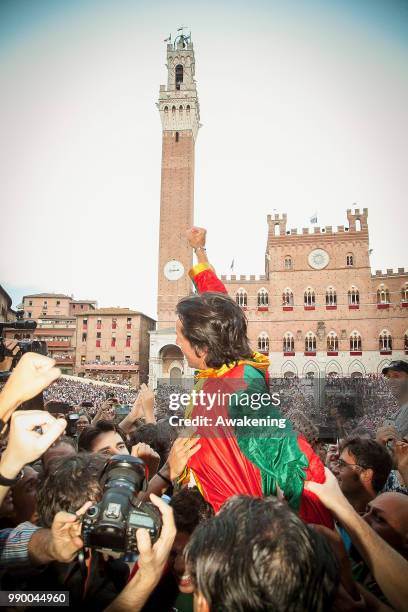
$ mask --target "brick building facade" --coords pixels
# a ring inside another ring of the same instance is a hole
[[[76,329],[76,373],[95,377],[103,375],[105,380],[110,379],[114,382],[118,382],[122,379],[130,379],[135,386],[143,382],[147,382],[149,355],[149,332],[155,328],[155,321],[142,313],[125,308],[100,308],[85,312],[77,316]]]
[[[268,234],[265,257],[265,274],[261,276],[222,276],[228,292],[247,313],[250,344],[257,350],[269,354],[271,361],[270,373],[277,376],[304,375],[356,375],[379,372],[390,360],[403,358],[408,352],[408,272],[403,270],[371,273],[369,255],[368,210],[347,210],[347,225],[334,228],[330,226],[288,230],[286,215],[268,216]]]

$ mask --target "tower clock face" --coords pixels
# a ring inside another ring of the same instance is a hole
[[[308,258],[308,262],[311,267],[318,270],[325,268],[328,264],[330,259],[328,254],[325,250],[321,249],[315,249],[309,254]]]
[[[166,263],[164,267],[164,274],[166,278],[170,281],[176,281],[180,279],[184,274],[184,267],[182,263],[176,260],[171,260]]]

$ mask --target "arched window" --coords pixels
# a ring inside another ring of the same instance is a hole
[[[326,292],[326,306],[336,306],[337,304],[337,297],[335,289],[333,287],[329,287]]]
[[[247,292],[242,288],[241,288],[237,291],[236,296],[236,302],[239,306],[243,307],[247,307]]]
[[[389,304],[390,302],[390,296],[388,288],[386,288],[384,284],[381,284],[378,289],[377,292],[377,304]]]
[[[286,288],[283,293],[282,296],[282,302],[283,306],[289,306],[293,307],[294,303],[294,300],[293,293],[290,288]]]
[[[337,352],[338,350],[338,346],[339,346],[337,334],[333,331],[328,334],[327,339],[327,351],[330,352]]]
[[[401,300],[403,303],[407,303],[408,301],[408,282],[402,287],[401,292]]]
[[[392,351],[392,339],[391,335],[388,330],[382,330],[382,331],[379,336],[379,350],[382,351]]]
[[[258,337],[257,345],[260,352],[269,352],[269,338],[267,333],[265,332],[261,332]]]
[[[180,90],[180,85],[183,81],[183,66],[179,64],[175,67],[175,78],[176,90]]]
[[[308,288],[307,288],[304,294],[304,305],[307,306],[315,306],[315,292],[310,287]]]
[[[292,333],[287,331],[284,335],[283,340],[283,352],[286,353],[290,353],[294,352],[294,337]]]
[[[306,334],[305,339],[305,352],[315,352],[316,350],[316,337],[314,333],[310,331]]]
[[[293,265],[293,264],[291,256],[287,255],[284,260],[284,266],[286,270],[292,269]]]
[[[361,337],[358,331],[353,331],[350,336],[350,351],[361,351],[362,349],[362,344]]]
[[[258,293],[257,299],[258,307],[267,307],[269,304],[269,299],[267,290],[265,288],[261,288],[258,292]]]
[[[359,305],[359,290],[354,286],[352,286],[350,290],[348,292],[348,304],[351,305]]]
[[[353,267],[354,265],[354,256],[352,253],[348,253],[346,257],[346,263],[347,267]]]

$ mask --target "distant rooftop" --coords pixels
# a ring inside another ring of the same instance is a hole
[[[37,294],[32,294],[23,296],[23,301],[25,297],[26,298],[46,297],[57,298],[63,298],[71,300],[73,296],[64,295],[66,294],[50,293],[39,293]]]
[[[86,311],[77,314],[77,316],[82,316],[87,315],[91,316],[104,315],[121,315],[130,316],[135,315],[143,316],[150,319],[155,320],[150,317],[139,311],[135,311],[128,308],[110,307],[104,308],[98,308],[94,310]]]
[[[77,304],[75,303],[84,304],[95,304],[98,302],[95,300],[77,300],[71,299],[71,303]]]

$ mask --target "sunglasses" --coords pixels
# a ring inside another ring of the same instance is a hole
[[[370,469],[370,466],[363,466],[358,464],[350,463],[345,462],[343,459],[340,458],[335,461],[332,462],[339,467],[341,469],[345,467],[358,467],[364,470],[369,469]]]

